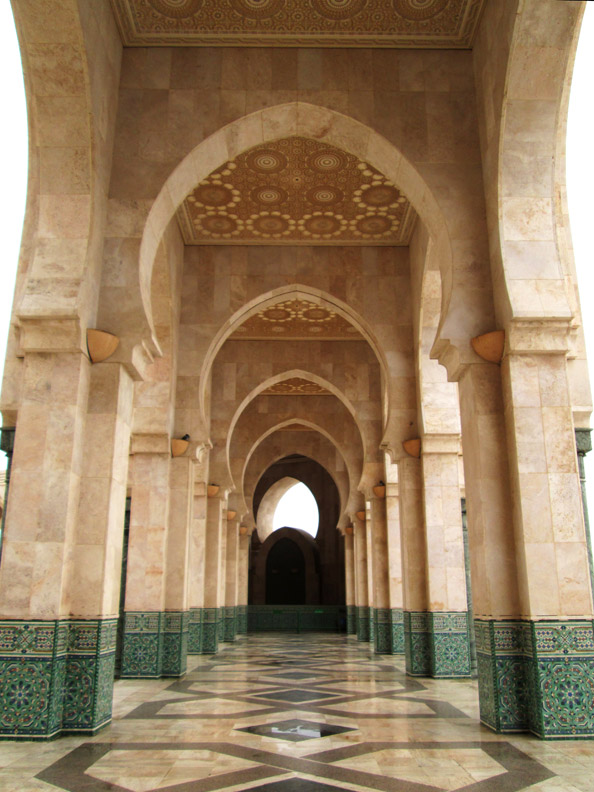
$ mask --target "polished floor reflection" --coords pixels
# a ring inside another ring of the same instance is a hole
[[[466,790],[470,792],[589,792],[594,789],[594,741],[543,742],[525,735],[497,736],[478,723],[477,685],[474,681],[413,679],[405,677],[402,659],[375,655],[351,637],[323,634],[261,634],[244,637],[224,646],[217,655],[190,658],[189,673],[181,680],[128,680],[115,683],[113,724],[93,738],[70,737],[44,744],[0,742],[0,792],[27,792],[62,789],[77,792],[133,791],[202,792],[253,790],[260,792],[324,792],[374,790],[386,792],[436,792],[440,790]]]

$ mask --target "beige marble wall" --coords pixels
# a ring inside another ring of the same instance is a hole
[[[233,607],[239,604],[238,600],[239,588],[239,566],[240,562],[239,549],[239,520],[236,518],[231,520],[227,520],[226,565],[225,599],[224,604],[229,607]]]
[[[72,616],[87,618],[118,615],[122,559],[122,550],[131,425],[132,417],[133,382],[121,364],[105,362],[91,366],[90,382],[81,470],[79,507],[73,544],[67,569],[68,573],[67,610]]]
[[[398,484],[388,482],[386,486],[386,510],[388,541],[387,539],[389,586],[389,599],[391,608],[403,608],[403,583],[400,502],[398,491]]]
[[[249,560],[249,552],[251,537],[244,525],[239,527],[238,568],[238,588],[237,605],[244,606],[248,604],[248,582]],[[241,532],[245,529],[245,533]]]
[[[204,596],[204,607],[211,608],[218,608],[224,605],[224,547],[226,540],[226,493],[207,498],[206,529],[204,552],[204,576],[203,580]],[[222,531],[225,524],[225,537]]]
[[[356,600],[356,605],[359,607],[369,606],[368,572],[367,543],[365,522],[357,518],[354,524],[354,544],[355,566]]]
[[[420,460],[408,457],[400,460],[398,464],[400,512],[402,548],[403,608],[408,611],[427,611],[426,543],[424,534],[422,476]]]
[[[521,615],[531,618],[553,616],[569,617],[592,616],[592,605],[585,533],[565,356],[561,354],[509,354],[504,359],[501,370],[511,474],[511,487],[520,591]]]
[[[167,557],[165,606],[166,610],[187,610],[190,605],[190,578],[196,572],[190,565],[190,553],[191,531],[193,523],[193,497],[194,463],[191,458],[180,457],[171,459],[169,474],[169,515],[167,537]]]
[[[460,493],[460,484],[458,476],[458,463],[459,443],[457,438],[424,435],[422,439],[422,451],[421,458],[423,489],[423,503],[427,566],[426,570],[428,607],[429,611],[467,611],[467,603]]]
[[[131,506],[125,606],[126,611],[164,611],[166,591],[168,529],[169,521],[170,452],[168,437],[162,436],[160,444],[160,452],[135,446],[135,437],[132,442],[133,463],[131,467]]]
[[[68,615],[69,600],[66,585],[69,557],[77,524],[86,409],[91,365],[86,357],[76,352],[50,353],[28,353],[24,359],[20,408],[13,453],[11,479],[3,542],[3,560],[0,572],[0,598],[2,615],[7,618],[55,618]]]
[[[369,510],[370,522],[369,528],[373,578],[373,604],[375,608],[390,608],[390,585],[387,520],[386,515],[386,503],[384,499],[372,497],[369,502],[370,506]]]
[[[463,445],[463,452],[474,616],[478,618],[507,618],[516,616],[520,609],[517,576],[516,554],[510,493],[508,455],[500,370],[497,365],[486,363],[480,363],[468,367],[459,383]]]
[[[205,606],[205,567],[207,523],[207,502],[206,483],[201,479],[193,481],[193,497],[192,520],[190,529],[189,562],[190,573],[189,578],[189,608],[200,608]]]

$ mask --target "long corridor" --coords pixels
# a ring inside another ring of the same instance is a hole
[[[570,792],[594,790],[594,745],[586,741],[544,742],[528,736],[497,736],[479,724],[477,687],[474,681],[415,679],[405,676],[401,659],[370,654],[368,646],[346,636],[323,634],[256,634],[226,645],[217,655],[191,658],[189,673],[181,680],[122,680],[115,684],[113,723],[93,738],[65,737],[49,743],[0,743],[0,791],[26,792],[61,789],[73,792],[148,791],[202,792],[250,790],[261,792],[333,792],[339,790],[380,790],[384,792],[430,792],[465,789],[474,792]]]

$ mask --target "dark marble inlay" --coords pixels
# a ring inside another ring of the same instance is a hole
[[[308,677],[317,676],[317,674],[301,672],[285,672],[272,675],[276,678],[299,679],[310,678]]]
[[[238,731],[295,742],[320,738],[357,730],[353,728],[298,719],[291,719],[272,723],[268,723],[237,729]]]
[[[336,694],[332,693],[324,693],[320,691],[314,691],[299,689],[292,689],[294,690],[276,691],[265,693],[257,694],[252,698],[261,698],[298,703],[308,701],[315,701],[328,698],[337,698]]]

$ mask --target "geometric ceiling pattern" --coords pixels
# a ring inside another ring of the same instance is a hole
[[[355,327],[339,314],[324,306],[306,300],[290,299],[271,305],[248,318],[231,336],[232,339],[321,340],[359,341],[363,338]]]
[[[197,46],[297,46],[470,48],[479,17],[485,0],[111,0],[116,20],[124,46]]]
[[[245,152],[215,170],[187,196],[176,214],[186,244],[308,244],[408,245],[416,216],[411,204],[399,190],[377,170],[355,156],[328,144],[307,138],[296,136],[260,145]]]
[[[294,377],[277,383],[262,391],[261,395],[320,395],[332,395],[327,389],[317,383],[301,378]]]

